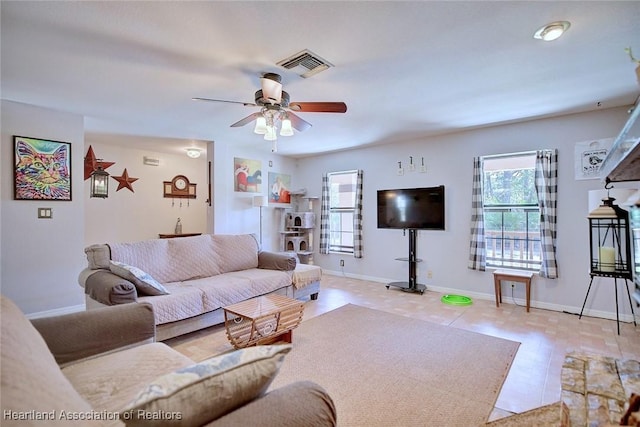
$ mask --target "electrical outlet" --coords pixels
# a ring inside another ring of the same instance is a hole
[[[342,258],[340,261],[340,266],[343,267],[344,267],[344,261]]]
[[[428,270],[427,273],[427,277],[428,279],[432,279],[433,274],[431,270]]]

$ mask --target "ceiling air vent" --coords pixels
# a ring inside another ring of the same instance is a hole
[[[308,50],[304,50],[276,63],[278,65],[290,70],[294,71],[304,78],[310,77],[333,66],[334,65],[330,63],[314,53]]]

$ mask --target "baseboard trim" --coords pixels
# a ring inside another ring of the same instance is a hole
[[[80,304],[78,305],[70,306],[49,310],[42,311],[29,314],[25,314],[28,319],[32,319],[62,315],[85,311],[85,304]]]
[[[566,306],[550,303],[540,302],[531,300],[530,305],[533,308],[537,308],[566,313],[578,316],[582,307]],[[346,273],[340,271],[326,270],[323,269],[323,274],[363,280],[386,284],[397,280]],[[616,313],[599,310],[586,309],[582,317],[593,317],[616,321]],[[464,291],[465,296],[481,300],[495,301],[495,294]],[[427,289],[435,292],[447,294],[447,293],[458,294],[462,291],[459,289],[429,285],[428,284]],[[514,304],[514,300],[517,305],[526,306],[526,300],[518,298],[511,299],[511,297],[507,298],[503,295],[503,300],[502,304]],[[620,322],[630,323],[634,320],[632,315],[624,313],[620,315]],[[635,316],[640,318],[640,312]]]

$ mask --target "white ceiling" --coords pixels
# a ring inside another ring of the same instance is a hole
[[[191,101],[192,96],[252,102],[262,72],[279,72],[292,101],[344,101],[349,108],[346,114],[298,113],[314,127],[278,141],[279,154],[299,157],[315,153],[409,139],[496,124],[632,104],[639,93],[633,63],[623,49],[631,45],[640,57],[640,2],[588,1],[406,2],[385,1],[209,2],[53,2],[1,1],[1,98],[84,115],[87,134],[100,138],[107,134],[127,135],[126,141],[141,143],[151,137],[167,138],[168,143],[182,150],[192,140],[214,140],[270,151],[270,144],[253,133],[251,125],[233,129],[228,126],[259,109],[240,105]],[[336,66],[307,79],[277,66],[276,62],[307,48]],[[542,42],[531,37],[538,27],[556,20],[570,20],[571,29],[556,42]]]

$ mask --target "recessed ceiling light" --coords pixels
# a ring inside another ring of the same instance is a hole
[[[188,157],[192,158],[196,158],[200,157],[201,153],[201,150],[197,148],[187,148],[186,150]]]
[[[557,21],[548,24],[542,27],[535,32],[533,37],[545,41],[552,41],[557,39],[565,33],[569,28],[571,24],[567,21]]]

